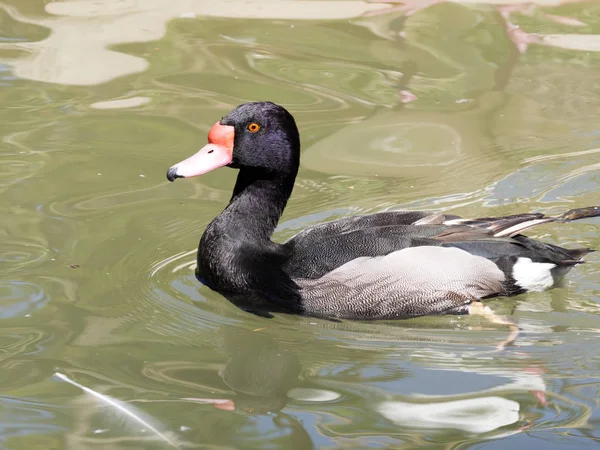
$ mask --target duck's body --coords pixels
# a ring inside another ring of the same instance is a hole
[[[454,216],[421,212],[387,212],[346,218],[310,227],[282,244],[272,242],[271,236],[291,194],[299,165],[300,146],[298,132],[292,116],[282,107],[266,102],[241,105],[216,124],[209,134],[209,144],[196,155],[170,168],[167,176],[172,182],[175,178],[195,176],[225,165],[241,169],[228,207],[208,225],[201,239],[198,254],[197,275],[202,281],[241,308],[267,317],[273,311],[333,318],[362,319],[395,319],[429,315],[469,313],[471,304],[484,298],[547,289],[556,284],[590,249],[566,249],[525,237],[519,232],[541,223],[558,222],[600,215],[600,208],[594,207],[574,210],[557,217],[534,214],[467,220]]]

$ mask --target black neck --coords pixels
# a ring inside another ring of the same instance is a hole
[[[278,173],[257,169],[243,168],[239,172],[231,200],[227,207],[218,218],[219,226],[227,227],[228,234],[239,239],[254,241],[265,241],[270,240],[290,196],[292,192],[297,171]]]
[[[255,311],[262,310],[296,312],[300,311],[300,302],[295,284],[282,268],[287,256],[283,246],[272,242],[271,237],[292,192],[297,170],[275,173],[257,169],[244,168],[240,170],[230,203],[221,214],[214,219],[206,229],[201,240],[198,253],[197,275],[212,288],[228,295],[231,300],[240,307]]]

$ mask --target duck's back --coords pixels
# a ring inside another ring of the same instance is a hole
[[[285,270],[293,278],[304,278],[315,279],[359,257],[380,256],[405,248],[422,245],[438,245],[438,241],[429,239],[443,232],[447,227],[441,223],[416,225],[419,221],[429,217],[431,213],[415,211],[395,211],[348,217],[312,226],[300,232],[285,243],[290,256],[285,265]]]

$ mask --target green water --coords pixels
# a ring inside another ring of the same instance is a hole
[[[270,320],[244,313],[194,279],[195,249],[203,228],[227,203],[236,174],[228,169],[170,184],[164,171],[205,144],[208,128],[235,105],[256,99],[281,103],[295,115],[302,134],[303,154],[298,183],[275,237],[282,240],[309,225],[345,215],[391,209],[443,210],[466,216],[485,216],[535,211],[556,213],[576,207],[600,204],[600,4],[593,1],[504,6],[416,1],[408,5],[329,1],[238,1],[132,0],[80,1],[4,0],[0,4],[1,194],[0,271],[0,447],[9,450],[201,448],[205,449],[518,448],[589,448],[600,441],[600,353],[600,256],[593,254],[556,290],[487,302],[496,313],[510,316],[523,330],[514,343],[499,353],[495,347],[509,335],[507,329],[476,318],[440,317],[392,323],[336,323],[282,315]],[[557,244],[600,248],[600,220],[538,227],[529,234]],[[137,420],[82,387],[122,403]]]

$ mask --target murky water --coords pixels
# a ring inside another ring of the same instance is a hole
[[[131,0],[79,1],[3,0],[0,4],[1,233],[0,446],[9,450],[203,448],[218,449],[405,448],[589,448],[600,440],[600,353],[600,256],[593,254],[553,291],[488,302],[497,313],[511,316],[523,330],[511,347],[497,351],[509,330],[476,318],[441,317],[390,323],[338,323],[281,315],[269,321],[238,310],[219,295],[197,284],[192,271],[199,234],[229,199],[236,172],[224,169],[186,182],[169,184],[164,170],[204,144],[207,129],[230,108],[249,100],[271,100],[285,105],[297,117],[303,140],[302,165],[297,185],[276,236],[282,240],[310,224],[358,212],[403,209],[447,210],[470,217],[531,211],[558,212],[575,207],[600,204],[600,3],[541,1],[521,5],[419,1],[390,5],[355,1],[241,1]],[[600,248],[598,219],[538,228],[529,234],[559,244]]]

